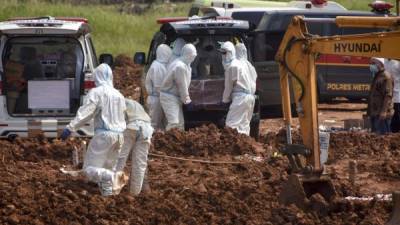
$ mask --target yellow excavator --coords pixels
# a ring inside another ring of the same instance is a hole
[[[306,207],[307,199],[317,192],[329,201],[337,194],[330,179],[323,174],[323,166],[320,162],[320,151],[317,100],[316,60],[320,54],[327,54],[348,56],[375,57],[400,59],[400,17],[344,17],[328,18],[305,18],[301,16],[295,16],[288,28],[276,56],[276,60],[279,64],[280,80],[284,118],[287,134],[287,144],[282,151],[289,159],[291,170],[291,174],[286,182],[280,195],[280,203],[289,204],[293,203],[302,208]],[[370,28],[380,28],[387,31],[353,35],[319,36],[308,33],[306,24],[311,23],[334,23],[339,27]],[[290,88],[294,95],[293,99],[299,119],[302,144],[292,144],[291,129],[292,116]],[[393,197],[395,204],[391,220],[388,224],[400,224],[400,193],[394,193]]]

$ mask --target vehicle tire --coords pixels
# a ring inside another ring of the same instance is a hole
[[[19,136],[16,134],[11,134],[7,136],[8,141],[12,142],[16,141],[14,140]]]

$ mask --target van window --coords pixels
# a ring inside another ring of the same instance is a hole
[[[254,62],[273,61],[278,50],[282,39],[291,21],[295,14],[268,14],[266,13],[262,19],[257,29],[257,33],[254,38],[252,51]],[[318,35],[323,36],[327,33],[326,29],[326,24],[318,23],[307,23],[307,28],[309,33]],[[305,17],[314,18],[322,18],[326,16],[319,14],[312,14],[310,15],[305,15]],[[337,32],[336,30],[331,32]]]
[[[192,42],[199,42],[195,45],[198,55],[194,61],[191,65],[192,69],[192,79],[211,79],[222,78],[224,75],[224,69],[222,63],[222,54],[216,49],[220,48],[220,43],[228,41],[232,41],[236,38],[228,35],[215,35],[209,36],[197,36],[196,40],[192,39],[186,39],[186,41]],[[239,37],[235,39],[240,40]]]
[[[28,94],[34,91],[29,89],[30,81],[53,81],[62,80],[69,81],[65,85],[69,86],[69,90],[65,92],[70,95],[70,106],[58,112],[64,115],[74,114],[79,106],[80,102],[81,84],[81,79],[84,61],[82,48],[79,42],[75,38],[55,37],[17,37],[9,40],[6,45],[4,63],[4,82],[7,101],[7,107],[8,111],[11,115],[20,114],[32,114],[44,112],[43,110],[30,108],[28,100]],[[55,114],[55,111],[50,110],[50,114]],[[39,83],[35,82],[35,86]],[[51,105],[47,108],[51,109]]]
[[[192,71],[192,79],[196,80],[213,79],[220,79],[224,77],[224,69],[222,63],[222,56],[218,49],[220,47],[220,43],[228,41],[237,41],[241,42],[242,40],[239,36],[223,35],[191,35],[189,36],[181,36],[178,38],[182,38],[188,43],[194,43],[197,51],[197,56],[191,65]],[[164,44],[171,45],[175,41],[169,38]]]

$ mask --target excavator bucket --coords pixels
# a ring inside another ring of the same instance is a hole
[[[301,175],[294,174],[289,176],[288,180],[283,184],[283,188],[280,194],[279,198],[279,202],[286,205],[293,204],[303,209],[307,209],[308,199],[313,195],[319,193],[328,203],[336,194],[335,189],[331,181],[328,177],[323,176],[317,176],[309,177]]]
[[[394,192],[392,196],[393,206],[392,214],[390,220],[384,225],[399,225],[400,223],[400,191],[396,191],[398,192]]]

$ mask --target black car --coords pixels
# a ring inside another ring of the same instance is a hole
[[[247,44],[247,34],[249,30],[249,23],[246,21],[210,18],[202,19],[187,20],[172,22],[165,22],[154,36],[152,40],[146,62],[147,69],[156,57],[156,49],[161,44],[171,45],[177,38],[182,38],[188,43],[195,44],[198,54],[192,65],[192,80],[189,90],[190,96],[195,106],[195,110],[188,111],[184,110],[185,124],[186,128],[196,126],[201,124],[214,123],[220,127],[224,126],[228,108],[221,106],[222,96],[224,88],[224,70],[222,64],[222,55],[217,50],[222,42],[229,41],[234,43],[241,42]],[[253,117],[251,124],[251,136],[258,138],[260,116],[258,100],[256,102]],[[135,59],[144,58],[144,53],[136,53]]]
[[[367,12],[346,10],[332,11],[321,11],[295,10],[292,9],[288,10],[269,10],[264,12],[261,17],[260,12],[242,11],[232,13],[232,18],[252,21],[256,29],[251,32],[249,43],[252,53],[251,58],[258,74],[257,89],[260,98],[260,102],[262,118],[282,116],[281,111],[281,97],[279,79],[279,69],[278,64],[275,60],[275,56],[282,39],[291,20],[295,15],[301,15],[311,18],[334,18],[338,16],[357,16],[361,17],[370,16],[382,16],[382,14]],[[340,56],[330,55],[321,55],[317,60],[317,73],[319,97],[320,101],[328,101],[336,97],[345,97],[351,100],[360,100],[368,96],[369,88],[372,78],[368,68],[369,58],[361,57]],[[376,28],[339,28],[335,24],[313,23],[307,23],[309,33],[324,36],[357,34],[380,31]]]

